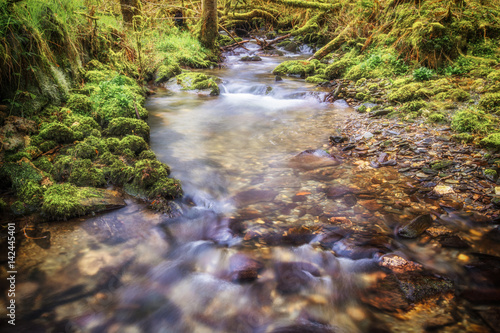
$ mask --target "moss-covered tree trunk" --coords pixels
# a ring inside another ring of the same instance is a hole
[[[140,15],[140,0],[120,0],[121,9],[124,22],[127,24],[132,24],[134,16]]]
[[[202,13],[200,25],[200,30],[199,39],[203,46],[212,50],[215,46],[215,42],[218,35],[218,28],[217,5],[217,0],[202,0]]]

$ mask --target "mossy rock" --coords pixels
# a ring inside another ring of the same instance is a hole
[[[465,143],[470,143],[474,141],[474,137],[471,134],[467,133],[458,133],[460,134],[456,134],[452,135],[452,139],[455,141]]]
[[[406,102],[410,101],[424,97],[424,96],[417,92],[422,88],[422,84],[420,83],[411,83],[403,86],[399,88],[395,91],[391,92],[388,96],[389,101]]]
[[[116,74],[117,73],[111,70],[97,70],[93,69],[95,70],[90,70],[85,73],[85,81],[89,83],[97,83],[108,80],[112,79]]]
[[[106,139],[106,143],[110,152],[115,153],[117,153],[120,146],[120,139],[113,137]]]
[[[176,76],[178,84],[181,86],[183,90],[205,90],[210,89],[210,96],[217,96],[221,93],[219,87],[215,81],[214,77],[202,73],[194,72],[186,72]]]
[[[500,149],[500,133],[493,133],[489,135],[481,140],[480,143],[482,146],[495,149]]]
[[[176,63],[172,64],[166,65],[160,65],[156,72],[156,76],[155,83],[159,84],[165,82],[174,77],[180,74],[181,74],[181,70],[180,66]]]
[[[315,71],[321,68],[325,68],[326,66],[317,60],[315,59],[310,61],[304,60],[298,60],[284,61],[274,69],[272,73],[276,75],[295,75],[304,78],[307,76],[314,75]]]
[[[464,90],[462,89],[455,89],[450,92],[450,97],[453,101],[458,102],[462,102],[466,101],[470,99],[470,94]]]
[[[92,110],[92,103],[89,97],[85,95],[81,94],[71,94],[68,99],[66,106],[68,108],[75,113],[83,115],[90,115]]]
[[[146,150],[144,151],[143,151],[139,154],[138,159],[142,159],[140,160],[147,159],[152,160],[156,159],[156,154],[151,150]]]
[[[329,82],[329,80],[322,75],[313,75],[315,76],[310,76],[305,79],[306,82],[311,83],[318,84],[326,82]]]
[[[115,155],[107,156],[103,156],[103,160],[106,160],[107,167],[106,165],[103,170],[105,176],[111,183],[119,185],[123,185],[133,179],[134,171],[134,167],[129,166]]]
[[[442,161],[438,161],[431,164],[431,169],[436,170],[441,170],[447,168],[453,164],[453,162],[449,160],[440,160]]]
[[[148,145],[145,140],[141,137],[134,135],[128,135],[120,141],[119,146],[120,151],[122,151],[122,155],[128,149],[135,155],[139,154],[143,151],[149,149]]]
[[[433,113],[432,113],[428,116],[428,120],[432,123],[442,123],[446,121],[446,117],[444,114],[435,112]]]
[[[470,109],[461,110],[457,112],[453,115],[451,125],[452,129],[456,131],[461,133],[465,132],[486,134],[487,133],[498,124],[498,121],[491,116],[480,110],[469,108]]]
[[[491,113],[499,113],[500,111],[500,93],[487,93],[480,97],[479,106],[484,110]]]
[[[428,103],[424,101],[420,100],[414,100],[416,101],[412,101],[404,103],[400,108],[400,111],[405,113],[410,112],[414,112],[418,111],[423,108],[427,106]]]
[[[58,143],[57,142],[52,140],[47,140],[49,141],[45,141],[39,145],[39,149],[44,153],[47,152],[52,149],[56,147],[57,147]]]
[[[150,128],[146,122],[142,120],[138,119],[120,117],[118,118],[112,119],[109,123],[107,130],[107,134],[112,136],[123,137],[129,135],[136,135],[142,137],[144,140],[149,141],[150,132]]]
[[[106,185],[106,181],[105,179],[103,170],[100,169],[94,166],[93,165],[90,159],[78,159],[73,162],[72,167],[68,181],[78,186],[85,186],[100,187]]]
[[[42,208],[42,212],[48,217],[57,220],[65,220],[69,218],[84,215],[91,212],[95,212],[122,207],[126,205],[122,198],[116,192],[88,187],[78,187],[72,184],[66,183],[53,185],[45,193]]]
[[[63,123],[71,129],[74,133],[74,140],[82,140],[87,137],[91,135],[96,135],[100,136],[100,134],[101,128],[97,122],[91,117],[77,114],[71,114],[65,119]]]
[[[33,164],[39,169],[45,172],[50,175],[51,174],[52,174],[54,170],[54,166],[47,156],[41,156],[41,157],[34,161]]]
[[[67,126],[63,124],[56,122],[52,122],[54,123],[49,123],[44,125],[41,130],[39,134],[42,138],[46,140],[50,140],[54,141],[58,143],[69,143],[73,141],[75,136],[74,131]]]
[[[489,74],[488,73],[487,79],[493,81],[498,81],[496,82],[500,81],[500,70],[495,70],[497,71],[494,71]]]
[[[170,173],[169,167],[165,164],[157,160],[141,160],[136,162],[134,169],[134,177],[133,181],[135,185],[145,188],[149,187],[153,185],[157,182],[166,180]]]

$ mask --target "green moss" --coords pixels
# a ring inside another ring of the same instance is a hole
[[[138,119],[126,118],[120,117],[111,120],[108,126],[107,131],[109,135],[114,136],[123,137],[127,135],[136,135],[141,137],[146,140],[149,140],[150,128],[146,122],[142,120]]]
[[[220,90],[214,78],[205,74],[201,73],[193,72],[186,72],[177,76],[177,83],[181,86],[183,90],[203,90],[210,89],[210,96],[217,96],[220,94]]]
[[[19,201],[15,201],[10,207],[11,211],[16,215],[25,215],[28,211],[27,207],[26,206],[23,202]]]
[[[97,122],[91,117],[77,114],[71,114],[64,120],[64,124],[70,128],[74,133],[74,140],[82,140],[91,135],[95,135],[97,131],[100,133],[101,128]]]
[[[116,72],[109,70],[97,70],[93,69],[95,70],[90,70],[85,73],[85,80],[89,83],[97,83],[108,80],[112,79],[116,74]]]
[[[441,170],[446,168],[452,165],[453,163],[452,161],[448,160],[440,160],[442,161],[438,161],[431,164],[431,168],[434,170]]]
[[[415,81],[426,81],[430,80],[435,73],[433,70],[425,67],[421,67],[419,68],[414,70],[412,74],[413,77]]]
[[[72,170],[74,163],[77,159],[71,156],[63,155],[59,155],[55,160],[53,166],[54,164],[53,175],[57,181],[64,181],[68,179]]]
[[[458,134],[454,134],[452,137],[453,140],[464,143],[469,143],[473,142],[474,138],[471,134],[467,133],[462,133]]]
[[[153,160],[157,158],[156,157],[155,153],[151,150],[144,150],[139,154],[138,159],[144,160],[145,159]]]
[[[156,182],[155,184],[148,189],[148,195],[151,197],[159,197],[167,199],[174,199],[182,196],[182,189],[179,181],[175,179],[171,178],[167,178],[167,179]]]
[[[44,141],[44,139],[39,135],[32,135],[34,136],[30,136],[30,144],[34,146],[38,146],[39,147]]]
[[[156,76],[155,83],[162,83],[167,81],[171,78],[181,74],[181,70],[180,66],[176,63],[172,63],[174,64],[166,65],[161,65],[158,69],[156,73]]]
[[[32,157],[30,153],[24,151],[24,148],[22,151],[14,152],[16,153],[11,153],[9,152],[5,154],[4,160],[7,162],[16,162],[22,159],[23,158],[25,158],[31,161]]]
[[[404,113],[413,112],[418,111],[426,106],[427,106],[428,103],[424,101],[418,100],[414,101],[412,101],[404,103],[400,108],[400,111]]]
[[[325,76],[330,79],[336,79],[342,77],[345,72],[348,68],[354,64],[354,60],[349,57],[345,57],[341,59],[334,62],[326,67],[325,72]]]
[[[273,74],[278,75],[296,75],[304,78],[307,76],[313,75],[317,69],[323,68],[327,67],[315,59],[310,61],[304,60],[295,60],[287,61],[283,62],[279,65],[273,70]]]
[[[74,131],[67,126],[57,122],[52,122],[54,123],[49,123],[44,125],[41,130],[39,135],[46,140],[50,140],[54,141],[58,143],[71,143],[74,139]]]
[[[446,121],[446,117],[444,114],[435,112],[433,113],[432,113],[428,116],[428,120],[433,123],[441,123]]]
[[[310,76],[305,79],[306,82],[310,83],[319,84],[324,82],[328,82],[330,80],[326,79],[323,75],[313,75],[315,76]]]
[[[493,133],[489,135],[481,140],[480,143],[483,146],[490,148],[499,149],[500,147],[500,133]]]
[[[497,171],[493,169],[485,169],[484,172],[485,175],[493,176],[493,177],[497,176]],[[500,145],[500,140],[499,142],[499,147]]]
[[[141,153],[143,151],[148,149],[148,145],[145,140],[141,137],[134,135],[128,135],[120,141],[119,145],[119,149],[123,154],[127,148],[128,149],[132,152],[132,153],[136,155]]]
[[[5,212],[7,208],[8,205],[7,204],[3,198],[0,198],[0,212]]]
[[[114,159],[110,156],[106,156],[105,158],[107,166],[104,167],[103,170],[105,177],[111,182],[118,185],[122,185],[128,182],[133,178],[134,168],[130,167],[117,157],[113,155]]]
[[[106,183],[103,171],[95,167],[92,163],[90,159],[78,159],[73,162],[72,167],[68,181],[78,186],[88,186],[97,187],[104,186]]]
[[[66,102],[66,107],[73,111],[74,113],[84,115],[90,115],[92,110],[92,103],[89,97],[85,95],[79,94],[71,94],[68,99],[67,104]]]
[[[117,75],[110,80],[100,82],[97,91],[90,96],[92,101],[94,111],[96,118],[102,125],[106,125],[111,120],[118,117],[137,118],[146,119],[148,115],[147,111],[143,108],[144,98],[141,89],[136,82],[125,76],[121,75]]]
[[[89,144],[85,142],[79,142],[69,151],[68,152],[69,154],[78,158],[88,159],[93,160],[98,156],[98,153],[94,147]]]
[[[133,173],[133,179],[132,184],[138,189],[150,197],[154,197],[159,196],[166,199],[172,199],[182,195],[182,190],[178,181],[174,179],[169,178],[170,170],[168,166],[156,160],[140,160],[135,165]]]
[[[418,92],[422,87],[422,83],[411,83],[403,86],[392,92],[388,95],[388,99],[391,101],[406,102],[424,97],[419,93]]]
[[[72,184],[66,183],[62,184],[56,184],[49,188],[45,193],[43,201],[42,210],[43,213],[48,216],[55,219],[65,219],[81,215],[88,213],[88,208],[82,205],[82,200],[99,196],[97,192],[86,188],[80,188]]]
[[[26,181],[19,189],[16,194],[30,209],[30,210],[34,210],[38,207],[42,200],[45,189],[36,181]]]
[[[450,98],[454,101],[458,102],[462,102],[466,101],[470,99],[470,94],[462,89],[455,89],[450,92]]]
[[[500,81],[500,70],[495,70],[497,71],[494,71],[489,74],[488,73],[487,79],[493,81]]]
[[[16,193],[21,190],[21,188],[29,182],[39,183],[43,177],[43,173],[39,170],[37,170],[33,164],[27,160],[23,160],[15,163],[4,163],[0,171],[0,175],[5,178],[7,182],[9,182]]]
[[[500,93],[487,93],[480,97],[479,106],[484,110],[491,113],[500,113]]]
[[[41,156],[41,157],[34,161],[33,164],[39,169],[49,174],[52,174],[54,170],[54,166],[52,162],[50,162],[49,158],[45,156]]]
[[[111,137],[113,138],[108,138],[106,139],[106,143],[110,152],[115,153],[116,153],[119,148],[120,144],[120,140],[117,138]]]
[[[463,110],[457,112],[453,115],[451,125],[452,129],[458,132],[483,133],[483,134],[488,132],[494,127],[497,122],[493,117],[480,110],[470,108]]]

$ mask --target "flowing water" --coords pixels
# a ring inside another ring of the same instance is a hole
[[[471,246],[467,251],[440,247],[428,233],[417,240],[405,240],[394,236],[394,227],[419,215],[439,208],[436,203],[422,201],[414,196],[411,181],[401,178],[392,168],[370,169],[365,162],[333,159],[322,149],[329,149],[328,137],[338,132],[344,120],[353,110],[344,103],[321,103],[325,92],[294,77],[277,81],[270,71],[286,57],[263,57],[262,62],[240,62],[238,56],[227,56],[226,68],[208,71],[222,79],[220,97],[182,91],[172,82],[149,99],[146,106],[150,112],[151,146],[160,159],[171,166],[172,176],[181,180],[186,196],[174,204],[178,217],[168,218],[128,199],[128,207],[109,213],[45,226],[51,235],[51,239],[26,239],[17,258],[20,273],[17,287],[18,331],[82,332],[358,332],[489,331],[469,304],[453,296],[456,286],[477,283],[467,280],[463,263],[470,261],[470,253],[496,254],[480,232],[461,234]],[[445,233],[452,227],[433,224],[433,233]]]

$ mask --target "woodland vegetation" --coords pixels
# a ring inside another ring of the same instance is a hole
[[[309,82],[321,83],[339,79],[351,80],[356,87],[351,97],[361,102],[374,102],[385,106],[387,116],[400,117],[408,121],[422,116],[430,123],[448,123],[457,132],[456,139],[499,149],[500,145],[498,118],[500,114],[500,0],[346,0],[324,1],[289,0],[207,0],[197,1],[133,0],[111,1],[87,0],[0,0],[0,100],[1,177],[2,184],[9,184],[0,202],[2,209],[20,215],[41,211],[46,217],[63,219],[85,213],[77,200],[67,200],[72,196],[96,195],[90,190],[78,191],[78,187],[103,187],[109,184],[118,185],[149,202],[155,209],[168,209],[167,201],[183,195],[178,181],[169,177],[169,167],[158,161],[148,146],[149,128],[143,103],[148,92],[147,83],[160,84],[175,77],[185,89],[210,89],[211,96],[219,93],[215,78],[198,73],[189,72],[189,68],[211,68],[221,62],[221,50],[228,50],[242,43],[241,37],[257,36],[257,42],[265,49],[276,47],[291,49],[305,43],[317,50],[309,60],[284,62],[273,71],[278,75],[299,75]],[[448,105],[462,103],[462,110],[450,113]],[[176,23],[174,17],[180,12],[184,18]],[[386,79],[384,85],[374,79]]]

